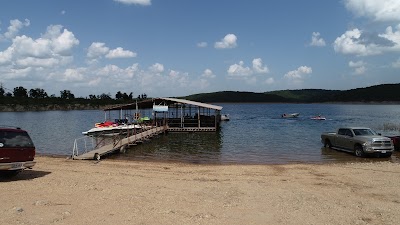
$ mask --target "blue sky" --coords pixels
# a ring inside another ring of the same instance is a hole
[[[114,97],[117,91],[133,92],[134,96],[144,93],[152,97],[183,96],[191,94],[221,91],[242,91],[263,92],[277,90],[310,88],[344,90],[386,83],[400,83],[400,0],[330,0],[326,1],[316,0],[249,0],[117,0],[75,1],[66,0],[50,1],[9,0],[1,2],[0,13],[0,82],[10,90],[18,86],[28,88],[42,88],[49,94],[59,95],[61,90],[69,90],[76,96],[86,97],[90,94],[110,93]]]

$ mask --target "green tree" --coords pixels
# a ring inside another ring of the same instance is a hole
[[[28,97],[27,91],[28,90],[21,86],[18,87],[15,87],[13,93],[15,98],[16,97]]]
[[[98,98],[103,100],[107,100],[112,99],[110,94],[106,94],[105,93],[101,94]]]
[[[29,97],[34,98],[47,98],[48,96],[48,94],[43,90],[45,89],[36,88],[34,89],[30,89],[29,93]]]
[[[72,94],[70,90],[62,90],[64,91],[60,91],[60,98],[63,99],[73,99],[75,98],[74,94]]]
[[[115,97],[117,100],[123,98],[123,94],[119,91],[118,91],[115,96]]]
[[[132,91],[128,96],[128,94],[124,92],[125,93],[123,93],[119,91],[118,91],[115,97],[118,101],[119,99],[128,100],[132,100],[133,95]]]
[[[0,89],[0,97],[3,97],[5,93],[5,91],[3,87],[2,86],[1,84]]]
[[[90,100],[94,100],[98,98],[96,97],[98,96],[90,94],[89,97]]]

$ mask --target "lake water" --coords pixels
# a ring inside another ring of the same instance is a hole
[[[391,161],[400,162],[400,152],[395,152],[391,158],[387,159],[367,158],[357,158],[351,154],[323,148],[320,139],[320,133],[327,131],[334,131],[341,126],[364,126],[369,127],[385,135],[400,135],[400,105],[364,105],[342,104],[222,104],[215,104],[223,107],[222,113],[230,115],[230,121],[222,122],[221,129],[218,133],[171,133],[164,135],[160,135],[145,143],[131,148],[124,154],[110,155],[106,160],[120,159],[133,160],[172,161],[196,163],[227,164],[231,163],[244,164],[276,164],[302,162],[309,163],[372,161]],[[38,154],[47,154],[67,156],[71,155],[74,139],[84,136],[80,133],[89,129],[96,123],[104,120],[104,112],[100,110],[85,110],[81,111],[12,112],[0,112],[0,125],[6,125],[19,126],[29,132],[37,148]],[[298,119],[283,119],[279,116],[284,113],[301,113]],[[328,119],[323,122],[309,119],[318,114],[324,115]]]

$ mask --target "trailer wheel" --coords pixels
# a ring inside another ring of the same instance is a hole
[[[124,153],[122,154],[126,153],[126,146],[122,146],[121,148],[120,146],[120,153]]]
[[[100,156],[98,153],[95,153],[94,156],[94,160],[95,160],[99,161],[101,157]]]
[[[326,147],[331,148],[332,146],[330,141],[328,140],[330,139],[326,139],[324,143],[324,147]]]
[[[364,157],[365,155],[365,154],[361,146],[360,145],[356,145],[354,148],[354,154],[358,157]]]

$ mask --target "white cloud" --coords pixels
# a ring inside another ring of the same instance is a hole
[[[123,48],[119,47],[118,48],[111,50],[108,53],[105,57],[108,58],[112,59],[115,58],[129,58],[136,57],[137,54],[133,52],[128,50],[124,50]]]
[[[105,43],[97,42],[93,42],[88,49],[87,56],[87,57],[92,58],[98,58],[108,53],[109,52],[109,48],[105,46]]]
[[[214,45],[214,47],[218,49],[222,49],[235,48],[237,45],[237,39],[236,35],[232,34],[227,34],[220,42],[216,42]]]
[[[206,78],[215,78],[216,76],[211,69],[205,69],[202,75],[201,76],[201,77]]]
[[[157,63],[153,64],[153,65],[149,67],[149,71],[153,72],[154,73],[160,73],[164,72],[164,65],[163,65],[159,63]]]
[[[119,47],[115,49],[110,49],[109,47],[105,46],[105,43],[99,42],[93,42],[88,49],[87,56],[90,60],[102,58],[104,56],[109,59],[122,58],[129,58],[136,57],[137,53],[127,50],[122,49],[124,48]]]
[[[244,62],[242,61],[240,61],[239,64],[234,64],[230,66],[229,67],[227,73],[228,71],[228,75],[233,76],[243,77],[252,75],[253,73],[253,71],[248,67],[244,67]]]
[[[60,13],[61,15],[65,15],[66,13],[65,9],[64,11],[63,9]]]
[[[358,61],[356,62],[350,61],[349,63],[349,67],[354,68],[363,66],[366,64],[362,61]]]
[[[22,81],[23,80],[33,80],[31,79],[27,79],[28,75],[29,75],[32,73],[33,69],[34,68],[30,67],[19,69],[14,69],[13,67],[9,66],[2,66],[4,67],[0,67],[0,72],[2,80],[2,81],[11,80],[18,80],[18,82]]]
[[[199,42],[198,44],[197,42],[197,47],[202,48],[204,48],[208,46],[207,42]]]
[[[364,74],[366,71],[366,63],[362,61],[358,61],[356,62],[350,61],[349,63],[349,67],[354,69],[354,74],[359,75]]]
[[[92,87],[96,87],[97,86],[101,83],[102,79],[101,77],[97,77],[93,79],[88,82],[88,85]]]
[[[0,52],[0,65],[5,64],[10,64],[13,57],[13,49],[11,48],[7,48],[9,49],[4,50],[6,51]]]
[[[189,78],[188,73],[184,72],[177,71],[173,70],[170,70],[169,77],[169,78],[168,82],[173,85],[172,86],[176,88],[176,84],[177,85],[180,87],[187,87],[189,83]]]
[[[322,47],[326,45],[326,44],[323,38],[320,38],[320,33],[318,32],[313,32],[312,35],[312,39],[310,45],[313,46]]]
[[[400,24],[395,32],[394,32],[392,27],[390,26],[386,28],[385,33],[379,34],[371,34],[360,30],[356,28],[352,30],[346,32],[336,39],[333,45],[335,51],[344,54],[352,54],[360,56],[378,55],[387,52],[400,52]]]
[[[5,50],[0,53],[0,65],[3,65],[7,70],[9,75],[14,74],[19,77],[19,70],[25,71],[28,67],[34,76],[35,71],[44,73],[42,68],[46,68],[49,70],[55,70],[71,62],[73,59],[71,52],[74,47],[80,43],[74,36],[74,34],[66,29],[62,29],[62,26],[58,25],[53,25],[48,27],[45,33],[39,38],[33,39],[24,35],[14,37],[12,40],[12,44]]]
[[[10,20],[10,25],[7,30],[2,36],[0,33],[0,40],[5,39],[11,40],[12,39],[17,36],[19,32],[24,26],[26,27],[30,25],[30,21],[27,19],[23,22],[17,19],[13,20]]]
[[[269,72],[269,71],[268,67],[263,65],[262,60],[261,58],[254,58],[252,62],[252,68],[244,66],[244,62],[240,60],[239,64],[234,64],[229,66],[227,72],[230,77],[238,77],[236,78],[244,77],[248,77],[254,74],[264,74]]]
[[[285,78],[293,82],[297,83],[301,82],[308,77],[307,76],[307,75],[312,73],[312,67],[302,66],[296,69],[297,70],[290,71],[284,75],[284,79]]]
[[[11,49],[13,58],[17,58],[15,59],[26,57],[48,58],[52,56],[51,40],[43,38],[39,38],[35,40],[31,38],[24,35],[22,36],[18,36],[13,39],[13,44],[8,48]]]
[[[230,65],[227,71],[228,75],[228,78],[243,80],[246,84],[253,85],[257,84],[258,80],[256,76],[257,75],[261,74],[265,74],[269,72],[269,69],[265,66],[263,65],[262,60],[261,58],[257,58],[252,60],[252,68],[245,66],[243,61],[241,61],[237,64]]]
[[[125,79],[129,78],[133,78],[138,71],[139,71],[138,64],[133,64],[133,65],[124,69],[119,67],[115,65],[107,65],[97,70],[92,72],[93,73],[97,75],[102,76],[106,82],[124,82],[128,81]]]
[[[41,58],[29,57],[25,57],[27,58],[18,59],[15,61],[16,67],[17,68],[37,67],[46,67],[48,68],[56,66],[60,63],[60,61],[54,58]]]
[[[252,63],[253,65],[253,69],[254,73],[260,73],[258,74],[267,73],[269,72],[269,68],[268,70],[267,66],[263,66],[262,59],[260,58],[255,58],[257,59],[253,59]]]
[[[379,0],[381,1],[375,0],[344,0],[346,8],[357,16],[370,18],[375,21],[400,21],[400,0]]]
[[[393,45],[387,47],[383,49],[386,51],[393,51],[400,52],[400,24],[395,28],[398,29],[394,32],[393,33],[393,28],[390,26],[386,28],[385,33],[381,34],[378,35],[378,36],[387,40],[391,41]]]
[[[354,29],[350,31],[347,31],[335,40],[334,45],[334,50],[341,53],[346,54],[367,55],[378,54],[379,52],[374,51],[367,49],[367,48],[364,44],[360,42],[361,32],[361,31],[357,29]]]
[[[48,39],[51,40],[50,44],[54,53],[65,56],[71,54],[70,50],[71,51],[73,47],[79,44],[79,40],[75,38],[74,34],[66,29],[61,30],[64,28],[60,25],[49,25],[46,32],[43,37]]]
[[[63,79],[61,80],[66,81],[82,81],[84,77],[83,73],[84,73],[86,69],[66,69],[63,75],[64,75]]]
[[[115,0],[113,1],[118,2],[128,5],[134,4],[137,5],[147,6],[151,5],[151,0]]]

